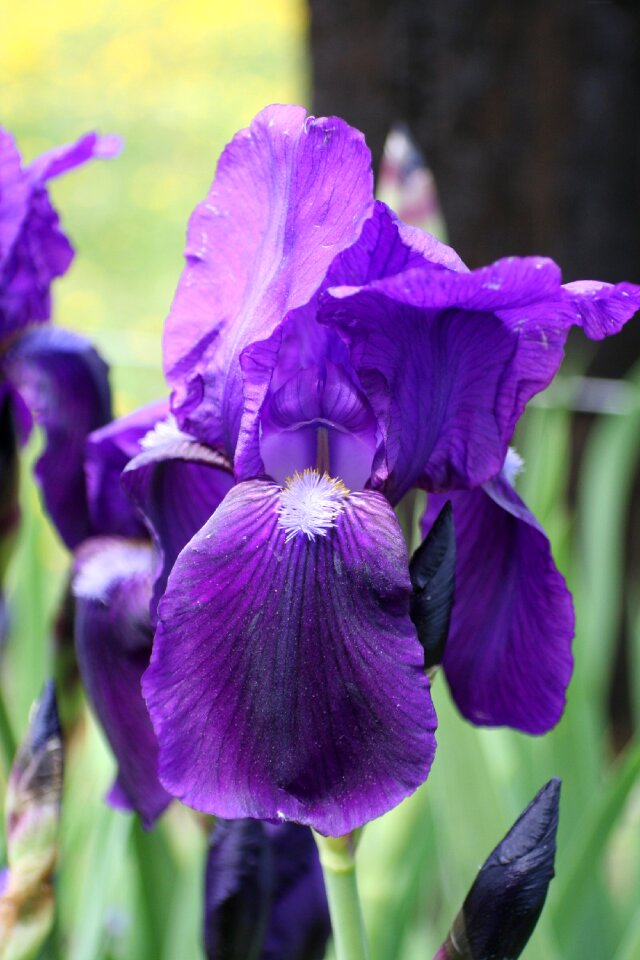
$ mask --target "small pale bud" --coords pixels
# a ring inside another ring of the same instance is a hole
[[[404,223],[418,227],[442,239],[446,237],[446,229],[433,175],[415,144],[407,127],[399,124],[394,126],[388,134],[378,175],[377,198],[387,204]]]
[[[52,876],[58,853],[58,835],[63,777],[63,746],[53,681],[48,681],[41,697],[32,710],[28,732],[16,756],[9,779],[6,803],[8,870],[0,899],[0,960],[25,960],[35,953],[44,940],[52,924],[54,907]]]

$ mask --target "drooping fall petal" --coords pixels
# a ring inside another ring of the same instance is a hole
[[[564,580],[554,564],[548,538],[503,474],[479,489],[430,497],[423,529],[428,529],[445,499],[452,501],[457,547],[456,588],[449,635],[442,665],[458,708],[467,719],[482,725],[508,725],[532,734],[542,734],[559,722],[573,665],[571,646],[575,625],[571,598]]]
[[[388,504],[379,494],[368,492],[347,496],[334,525],[313,540],[301,533],[288,537],[280,521],[281,488],[266,481],[251,481],[234,486],[209,521],[178,556],[161,605],[151,665],[144,678],[143,689],[161,747],[160,778],[168,790],[192,806],[226,818],[292,819],[328,834],[341,835],[391,808],[425,779],[433,759],[435,720],[420,647],[409,614],[408,560],[400,529]]]

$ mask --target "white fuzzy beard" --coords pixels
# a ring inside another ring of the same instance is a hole
[[[305,469],[302,474],[297,472],[287,480],[285,486],[280,495],[280,503],[278,509],[278,523],[286,532],[286,543],[302,532],[309,540],[314,540],[318,536],[326,536],[328,530],[335,527],[335,521],[344,508],[344,502],[349,492],[340,480],[332,478],[326,473],[322,474],[314,469]]]
[[[158,421],[152,429],[148,431],[140,441],[140,447],[145,450],[152,449],[165,444],[178,441],[194,441],[193,437],[181,431],[173,414],[169,414],[165,420]]]

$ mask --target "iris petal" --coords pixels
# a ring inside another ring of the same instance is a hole
[[[391,808],[426,779],[435,748],[435,717],[422,664],[424,658],[409,616],[408,558],[400,529],[386,500],[370,491],[348,496],[334,526],[313,540],[299,535],[287,540],[277,518],[281,489],[265,481],[250,481],[234,486],[211,519],[179,555],[161,604],[152,662],[142,685],[161,745],[161,778],[168,790],[192,806],[228,818],[292,819],[330,834],[343,834]]]
[[[328,272],[324,287],[328,288],[341,285],[359,286],[402,273],[412,268],[429,267],[440,267],[461,272],[468,272],[455,252],[430,234],[402,223],[385,204],[377,201],[372,216],[368,219],[356,244],[336,257]]]
[[[325,955],[325,950],[331,929],[323,877],[316,845],[309,830],[296,824],[277,825],[266,824],[265,828],[274,852],[275,872],[275,896],[262,960],[321,960]]]
[[[383,203],[376,202],[372,213],[355,243],[336,257],[312,300],[289,314],[269,338],[248,345],[240,356],[245,404],[234,462],[237,479],[242,480],[268,473],[279,478],[279,473],[265,466],[261,453],[260,420],[275,396],[315,366],[319,371],[329,364],[344,371],[343,384],[362,410],[367,409],[367,416],[372,415],[368,404],[362,402],[362,390],[356,371],[351,367],[346,346],[337,332],[316,322],[323,294],[328,288],[343,285],[362,285],[398,274],[413,267],[427,267],[465,269],[453,251],[429,235],[403,227]],[[357,438],[355,455],[363,464],[365,471],[357,467],[357,482],[348,485],[363,487],[371,471],[371,455],[361,447],[362,439],[369,447],[371,429],[366,427],[367,436]],[[355,451],[338,449],[344,445],[337,441],[335,450],[341,461],[340,470]],[[353,423],[344,423],[345,429],[352,430]],[[298,445],[304,447],[303,438],[297,438]],[[287,437],[282,442],[287,447]]]
[[[10,134],[0,128],[0,182],[2,186],[0,193],[0,273],[4,267],[4,263],[19,231],[26,212],[30,190],[21,167],[21,159],[13,138]]]
[[[51,300],[50,289],[52,281],[66,272],[74,256],[73,247],[59,225],[59,218],[49,199],[46,189],[36,184],[30,191],[27,210],[8,255],[2,266],[0,277],[0,334],[4,340],[30,323],[47,321],[51,313]]]
[[[564,285],[563,290],[569,302],[577,312],[575,322],[582,326],[586,335],[592,339],[599,340],[620,331],[624,325],[640,308],[640,286],[628,283],[620,283],[615,285],[593,281],[578,281]]]
[[[140,442],[168,413],[168,401],[164,400],[144,407],[93,432],[87,439],[85,466],[89,511],[93,531],[98,534],[138,538],[144,537],[146,528],[136,508],[121,486],[120,477],[128,462],[141,452]]]
[[[158,553],[151,606],[151,614],[154,621],[158,602],[164,591],[169,574],[180,551],[196,532],[205,524],[233,484],[233,478],[230,465],[223,455],[186,437],[152,446],[136,456],[127,466],[122,476],[122,484],[131,500],[145,518]]]
[[[330,321],[341,327],[352,341],[351,356],[366,394],[384,431],[385,470],[374,473],[373,484],[382,487],[390,502],[397,502],[412,486],[423,485],[432,490],[443,490],[484,480],[500,469],[511,433],[515,386],[510,371],[517,347],[517,338],[492,314],[464,311],[460,309],[424,311],[366,290],[351,297],[331,312]]]
[[[465,718],[482,725],[506,725],[534,734],[544,733],[557,723],[564,708],[566,691],[572,671],[571,641],[574,633],[574,618],[570,594],[553,561],[548,538],[504,476],[499,476],[480,489],[430,497],[424,526],[426,530],[447,498],[452,501],[457,545],[456,594],[443,665],[455,701]]]
[[[26,171],[29,178],[32,182],[45,182],[67,172],[72,169],[83,164],[92,159],[106,159],[116,157],[122,148],[122,143],[119,137],[113,135],[101,136],[94,132],[89,132],[73,142],[55,147],[38,157],[27,166]]]
[[[207,958],[214,960],[322,960],[331,930],[325,891],[316,845],[309,830],[296,824],[272,825],[253,820],[217,821],[213,831],[206,872],[204,936]]]
[[[335,364],[327,361],[321,368],[313,365],[299,371],[270,396],[264,407],[260,418],[261,428],[260,450],[266,472],[280,482],[295,472],[317,465],[318,429],[323,429],[326,439],[326,468],[332,475],[339,476],[350,489],[362,489],[368,481],[376,445],[376,420],[364,395],[356,388],[347,371]]]
[[[247,819],[232,821],[218,820],[213,829],[206,866],[203,929],[207,960],[260,960],[268,923],[273,893],[273,853],[263,823]]]
[[[351,361],[385,432],[387,481],[381,471],[373,479],[395,503],[414,484],[435,491],[483,483],[500,470],[516,422],[527,400],[550,381],[561,361],[571,313],[561,303],[560,271],[552,261],[541,258],[510,258],[468,273],[441,268],[413,269],[359,287],[332,288],[322,304],[320,320],[341,331],[350,346]]]
[[[84,450],[87,435],[111,420],[111,405],[107,366],[87,340],[79,335],[55,327],[41,327],[30,330],[19,339],[5,360],[7,375],[20,391],[28,406],[45,432],[46,442],[44,451],[36,464],[35,473],[41,485],[45,505],[66,545],[72,549],[91,533],[84,472]]]
[[[288,312],[312,299],[335,255],[355,242],[373,205],[370,155],[362,135],[337,118],[308,119],[302,107],[272,106],[262,111],[225,149],[218,164],[216,178],[205,201],[196,208],[189,225],[186,255],[187,261],[166,326],[164,338],[165,369],[174,393],[173,407],[183,429],[214,446],[222,444],[233,457],[243,404],[239,354],[248,343],[269,337]]]
[[[151,590],[151,549],[149,545],[113,538],[96,538],[85,542],[77,554],[74,567],[73,589],[76,600],[75,636],[79,667],[86,692],[106,735],[118,763],[118,776],[109,798],[115,805],[137,810],[148,828],[172,799],[160,785],[157,775],[158,748],[140,688],[140,678],[149,661],[152,641],[149,605]]]

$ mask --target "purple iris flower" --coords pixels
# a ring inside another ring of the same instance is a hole
[[[461,710],[482,723],[507,723],[540,732],[557,721],[570,673],[573,624],[569,595],[547,552],[545,537],[501,476],[510,440],[527,401],[549,383],[559,366],[568,329],[577,323],[593,338],[617,331],[640,305],[639,287],[595,283],[562,285],[559,267],[543,257],[510,258],[470,272],[452,249],[398,219],[373,197],[370,157],[361,134],[337,118],[309,119],[301,107],[267,107],[224,151],[210,192],[191,217],[184,270],[165,330],[164,355],[173,413],[182,435],[232,463],[236,484],[176,558],[160,605],[151,663],[142,685],[160,746],[160,779],[168,791],[194,807],[227,818],[292,819],[328,834],[341,835],[393,807],[426,779],[434,755],[436,722],[420,644],[411,617],[407,549],[392,507],[413,487],[452,497],[460,542],[460,596],[471,591],[464,618],[455,620],[445,669]],[[471,558],[476,537],[488,564],[493,546],[508,577],[503,592],[494,570],[478,575]],[[498,538],[487,538],[486,498],[501,519]],[[125,471],[125,483],[135,486],[140,465],[134,460]],[[486,595],[485,617],[476,623],[471,607]],[[554,623],[550,637],[532,620],[545,617]],[[458,498],[469,504],[466,530]],[[174,489],[175,510],[188,492]]]
[[[153,588],[162,593],[167,573],[181,549],[214,511],[233,482],[227,465],[209,449],[182,438],[167,425],[168,403],[160,401],[104,426],[87,437],[84,465],[90,536],[75,550],[72,586],[74,598],[74,630],[78,664],[85,691],[116,758],[119,772],[107,798],[114,806],[139,812],[144,826],[150,827],[172,799],[159,782],[157,773],[158,745],[140,689],[140,679],[149,662],[153,640],[152,610]],[[128,461],[135,457],[138,467],[130,499],[121,487],[120,476]],[[137,507],[138,500],[164,536],[153,543]],[[176,501],[175,490],[180,490],[185,499]],[[164,516],[170,519],[168,525],[161,524]]]
[[[25,442],[34,416],[46,433],[46,447],[36,466],[36,475],[42,487],[45,504],[66,544],[73,547],[88,534],[88,520],[82,468],[85,435],[110,420],[110,398],[106,366],[86,338],[46,325],[51,313],[50,283],[66,272],[74,256],[72,245],[61,229],[57,213],[50,202],[46,182],[91,159],[114,156],[121,146],[117,138],[87,134],[72,144],[52,149],[24,167],[11,135],[0,129],[0,406],[2,410],[3,492],[15,470],[15,452],[18,441]]]

